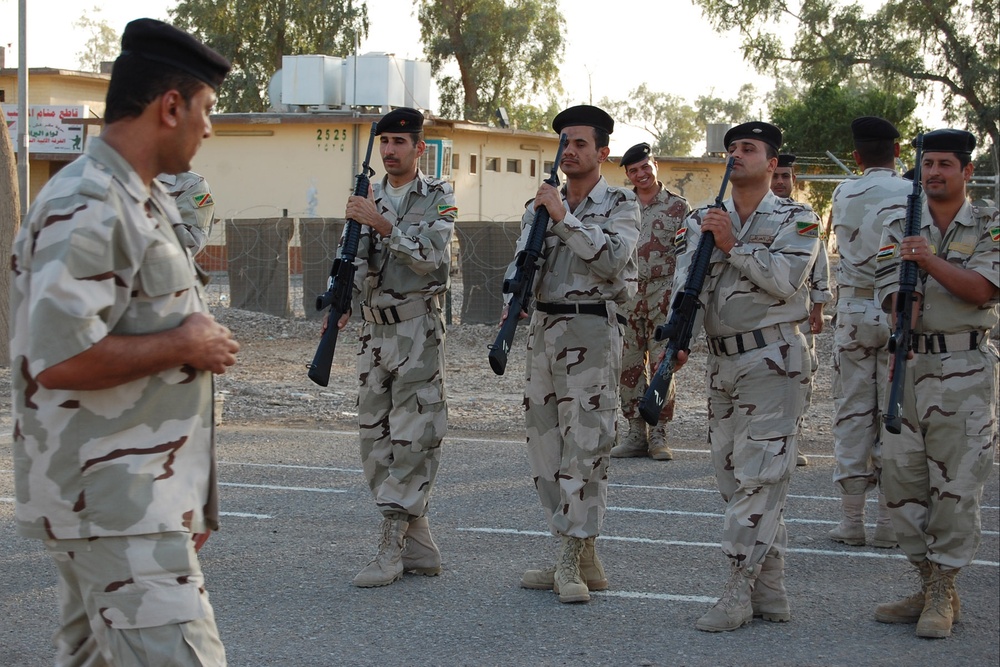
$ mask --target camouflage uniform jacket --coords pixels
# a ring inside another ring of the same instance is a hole
[[[875,282],[876,259],[883,227],[888,217],[905,213],[906,197],[912,189],[912,183],[902,178],[895,170],[886,168],[868,168],[861,178],[844,181],[834,190],[832,204],[833,229],[837,239],[840,260],[837,270],[837,283],[841,288],[845,286],[873,289]]]
[[[384,308],[445,293],[450,281],[451,243],[457,211],[452,188],[447,182],[427,177],[418,171],[413,187],[405,196],[402,211],[397,212],[383,192],[387,177],[373,186],[376,207],[380,214],[394,224],[390,235],[383,238],[368,227],[363,227],[357,257],[358,269],[355,280],[355,296],[359,293],[363,305]]]
[[[195,256],[207,245],[214,220],[214,201],[204,177],[191,171],[178,174],[159,174],[156,179],[166,188],[168,194],[173,197],[180,213],[181,224],[175,226],[175,230],[182,244]]]
[[[639,234],[640,212],[634,193],[624,188],[610,187],[603,176],[573,212],[569,211],[561,222],[550,221],[542,247],[543,268],[535,282],[534,296],[539,302],[562,303],[578,302],[589,303],[612,301],[622,306],[637,293],[637,263],[635,249]],[[525,247],[535,215],[533,201],[523,214],[521,235],[517,244],[515,258]],[[512,261],[506,275],[509,279],[515,275],[516,264]],[[565,204],[565,186],[562,192]]]
[[[213,421],[213,374],[186,367],[173,368],[102,391],[49,390],[36,383],[37,374],[89,349],[107,335],[143,335],[176,328],[189,314],[208,311],[192,262],[171,227],[180,221],[173,201],[155,180],[149,190],[119,153],[99,139],[91,139],[83,156],[61,171],[42,189],[13,245],[11,293],[11,345],[14,428],[13,445],[18,533],[29,537],[67,539],[183,531],[201,532],[217,524]]]
[[[700,296],[699,320],[703,320],[705,331],[710,337],[729,336],[775,325],[801,322],[808,318],[809,289],[803,289],[818,252],[818,218],[809,206],[777,197],[768,191],[746,224],[741,227],[731,199],[724,202],[733,223],[734,236],[744,245],[734,247],[728,258],[718,247],[714,250],[707,278]],[[691,214],[677,236],[678,260],[674,283],[674,294],[684,288],[689,267],[700,237],[701,219],[708,208],[699,208]]]
[[[641,205],[641,226],[637,245],[638,287],[636,296],[629,305],[628,311],[635,311],[635,305],[641,301],[647,302],[647,312],[655,312],[662,299],[669,298],[675,266],[675,239],[677,230],[683,226],[684,219],[691,211],[686,199],[671,192],[658,182],[660,190],[648,206]],[[665,303],[662,310],[668,311],[671,304]]]
[[[936,254],[951,263],[980,274],[996,287],[1000,287],[1000,221],[997,208],[979,208],[966,201],[943,236],[933,222],[925,199],[923,205],[920,234],[929,241]],[[996,293],[988,304],[979,307],[953,295],[930,275],[921,270],[915,290],[923,295],[921,312],[913,331],[919,333],[940,333],[944,334],[989,330],[998,323],[999,303]],[[888,220],[883,232],[876,277],[877,288],[876,297],[885,312],[890,312],[892,305],[891,296],[899,289],[899,264],[898,247],[904,236],[905,210]]]

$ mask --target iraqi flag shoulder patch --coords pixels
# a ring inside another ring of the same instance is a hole
[[[876,261],[883,261],[891,259],[897,256],[897,248],[896,244],[890,244],[880,248],[876,254]]]

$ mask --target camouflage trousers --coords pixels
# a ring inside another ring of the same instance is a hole
[[[709,439],[718,488],[726,504],[722,544],[723,552],[742,568],[761,563],[772,547],[780,553],[786,548],[783,515],[791,473],[796,463],[799,430],[807,384],[811,375],[808,349],[803,334],[787,331],[784,338],[763,348],[731,356],[710,354],[708,368]]]
[[[835,464],[833,480],[843,494],[861,495],[875,488],[881,475],[882,463],[882,436],[881,411],[885,401],[888,355],[886,348],[890,332],[884,315],[872,299],[854,298],[841,298],[837,305],[837,322],[834,330],[833,377],[834,418],[833,425]]]
[[[671,291],[655,291],[659,298],[651,303],[648,299],[633,299],[629,304],[631,308],[627,315],[627,324],[624,329],[622,368],[620,380],[620,401],[623,415],[627,420],[640,418],[638,411],[639,400],[644,396],[650,380],[655,373],[660,355],[666,344],[655,340],[654,335],[657,325],[666,323]],[[669,387],[668,397],[660,414],[659,421],[664,423],[672,420],[674,411],[676,377]]]
[[[86,539],[45,540],[45,545],[59,572],[60,627],[55,636],[57,667],[82,666],[225,666],[226,658],[190,532],[172,532],[160,534]]]
[[[984,342],[978,350],[937,354],[917,354],[907,363],[902,410],[902,428],[899,436],[884,431],[882,484],[900,547],[911,561],[929,560],[951,569],[964,567],[972,561],[979,546],[981,535],[980,503],[984,484],[992,470],[997,436],[998,361],[996,349]]]
[[[443,319],[438,312],[391,325],[365,324],[357,364],[359,377],[358,408],[361,460],[365,476],[380,512],[387,518],[408,519],[426,514],[441,455],[440,446],[447,429],[444,358],[445,336]]]
[[[621,325],[612,316],[606,319],[590,315],[547,315],[535,311],[529,327],[526,368],[525,417],[528,458],[536,489],[553,534],[583,538],[599,536],[607,504],[607,471],[611,449],[615,442],[622,343]]]

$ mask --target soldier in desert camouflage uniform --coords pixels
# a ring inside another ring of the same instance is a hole
[[[675,386],[671,383],[669,396],[661,412],[659,422],[647,432],[647,425],[638,412],[638,405],[657,366],[657,354],[663,346],[654,339],[655,328],[666,321],[671,306],[672,284],[675,261],[673,239],[690,209],[685,199],[667,190],[657,179],[657,164],[647,143],[640,143],[627,150],[619,162],[633,186],[641,207],[642,223],[637,249],[638,271],[638,287],[636,295],[626,304],[624,310],[627,314],[620,386],[622,415],[628,421],[628,432],[611,451],[611,457],[629,457],[646,456],[658,460],[672,460],[673,454],[666,441],[665,424],[673,419]]]
[[[419,111],[403,107],[386,114],[376,125],[382,161],[387,173],[367,197],[350,196],[345,215],[363,225],[357,256],[355,296],[359,296],[364,323],[358,352],[360,452],[365,476],[383,518],[377,555],[352,581],[358,587],[385,586],[397,580],[405,572],[433,576],[441,572],[441,556],[430,532],[427,511],[440,459],[440,447],[447,428],[444,357],[445,333],[442,300],[449,286],[450,246],[457,211],[451,185],[420,173],[416,162],[425,149],[422,132],[423,116]],[[343,329],[351,313],[346,312],[338,324]]]
[[[874,300],[876,257],[886,217],[904,210],[912,184],[900,177],[894,168],[894,159],[899,156],[898,131],[891,123],[879,117],[859,117],[852,122],[851,129],[855,147],[854,158],[863,173],[861,178],[842,182],[833,192],[833,227],[839,247],[837,319],[834,334],[834,369],[833,390],[835,410],[833,424],[835,467],[833,480],[841,495],[843,519],[828,535],[832,540],[855,546],[866,544],[864,517],[865,495],[879,486],[882,465],[881,422],[887,366],[886,346],[889,336],[888,320]],[[882,549],[894,547],[897,543],[883,495],[880,489],[878,517],[871,545]]]
[[[809,291],[809,319],[804,331],[809,349],[811,368],[811,375],[815,376],[819,366],[819,362],[815,344],[815,335],[821,334],[824,326],[824,317],[823,313],[825,305],[834,299],[829,286],[829,260],[825,242],[821,240],[818,254],[808,281]],[[777,167],[772,175],[771,190],[778,198],[792,198],[797,180],[794,169],[796,156],[792,154],[779,154]],[[796,466],[808,466],[808,457],[799,450],[796,460]],[[811,402],[813,383],[810,382],[805,398],[804,412],[808,410]]]
[[[191,251],[192,256],[196,256],[207,244],[213,223],[214,213],[214,200],[204,177],[192,171],[188,171],[180,174],[159,174],[157,179],[174,199],[181,216],[182,223],[176,226],[175,230],[182,244]]]
[[[52,178],[38,195],[15,242],[12,261],[11,318],[16,515],[19,534],[42,539],[58,570],[62,623],[55,637],[57,665],[224,665],[226,661],[191,535],[218,529],[213,416],[213,376],[233,364],[239,347],[228,330],[212,319],[192,262],[171,227],[181,222],[174,202],[155,179],[157,173],[186,171],[203,138],[211,134],[209,115],[230,63],[188,35],[162,22],[142,18],[127,25],[108,89],[104,132],[89,141],[84,155]]]
[[[526,571],[520,584],[529,589],[555,589],[561,602],[588,602],[590,590],[603,590],[609,585],[593,545],[601,530],[607,499],[607,468],[615,438],[624,318],[619,310],[636,291],[636,247],[640,221],[639,207],[632,191],[609,186],[600,173],[600,164],[607,159],[614,122],[605,111],[585,104],[561,111],[552,122],[555,131],[569,136],[560,167],[568,181],[561,191],[544,182],[524,213],[517,252],[525,247],[537,206],[546,206],[550,219],[542,254],[543,265],[534,286],[536,305],[529,327],[526,367],[525,416],[528,457],[535,485],[553,535],[561,539],[561,554],[554,568]],[[513,262],[506,273],[511,278],[517,270]],[[520,316],[504,309],[503,318]]]
[[[905,211],[899,211],[885,224],[876,272],[877,302],[890,314],[899,284],[899,260],[914,260],[919,269],[912,358],[906,362],[901,434],[884,431],[882,484],[900,547],[922,575],[922,590],[902,600],[877,606],[876,619],[883,622],[917,622],[916,635],[923,637],[947,637],[959,615],[959,600],[954,583],[959,570],[974,559],[981,537],[980,503],[985,480],[991,474],[997,437],[998,353],[989,338],[989,330],[998,324],[1000,291],[1000,219],[996,208],[982,209],[972,206],[966,196],[966,184],[974,173],[971,158],[976,138],[966,131],[946,129],[924,134],[921,169],[925,196],[919,236],[905,236]]]
[[[754,615],[780,622],[791,618],[784,586],[784,554],[787,542],[783,514],[811,369],[807,343],[797,324],[808,318],[808,279],[818,251],[818,219],[810,207],[777,197],[769,189],[781,139],[781,130],[767,123],[753,122],[736,126],[726,133],[725,144],[736,160],[731,179],[733,192],[724,209],[704,208],[691,213],[678,237],[678,259],[674,290],[682,289],[701,233],[712,231],[716,245],[701,298],[704,308],[699,311],[709,343],[708,382],[709,438],[718,487],[726,505],[722,547],[732,566],[729,581],[718,603],[695,623],[698,629],[711,632],[734,630],[751,621]],[[687,353],[679,352],[678,362],[686,361]]]

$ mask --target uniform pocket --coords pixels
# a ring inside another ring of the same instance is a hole
[[[127,585],[127,589],[111,592],[95,593],[93,597],[103,620],[109,627],[116,629],[136,629],[158,627],[201,619],[207,615],[203,595],[197,583],[178,584],[177,579],[151,579]]]
[[[745,486],[754,486],[758,484],[774,484],[789,476],[795,458],[788,450],[790,438],[797,432],[797,421],[783,414],[761,416],[751,419],[748,429],[748,441],[734,451],[734,464],[738,477]]]
[[[192,288],[195,283],[195,275],[189,262],[187,254],[178,246],[166,243],[157,243],[147,249],[139,274],[142,291],[150,297],[158,297]]]

